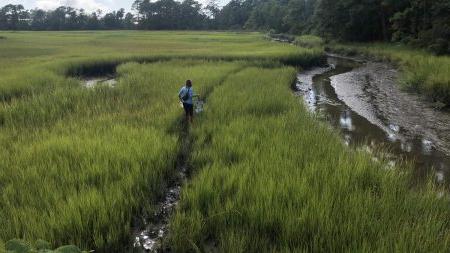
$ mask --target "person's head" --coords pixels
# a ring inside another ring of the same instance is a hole
[[[187,88],[188,87],[192,87],[192,81],[191,80],[187,80],[186,83]]]

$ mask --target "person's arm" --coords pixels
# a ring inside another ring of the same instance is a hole
[[[181,88],[178,95],[180,102],[183,102],[182,98],[183,88]]]

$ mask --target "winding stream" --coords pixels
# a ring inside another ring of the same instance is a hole
[[[384,63],[359,61],[354,59],[332,56],[328,56],[328,67],[315,68],[299,74],[295,92],[304,99],[310,110],[322,116],[333,126],[341,130],[345,143],[352,146],[368,145],[370,147],[383,147],[387,149],[393,163],[403,159],[414,161],[415,168],[414,175],[417,180],[421,180],[427,177],[430,173],[434,173],[437,181],[443,183],[450,177],[450,113],[434,110],[431,105],[419,96],[402,91],[397,83],[398,73],[394,67]]]

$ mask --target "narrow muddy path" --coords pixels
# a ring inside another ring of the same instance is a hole
[[[450,113],[437,110],[420,96],[403,91],[397,83],[399,74],[393,66],[385,63],[365,61],[335,56],[328,56],[328,66],[316,68],[298,74],[298,81],[294,88],[297,94],[303,98],[310,110],[314,112],[340,131],[346,144],[354,146],[364,145],[372,150],[381,147],[388,151],[389,158],[393,163],[405,160],[412,160],[416,168],[414,172],[415,179],[421,181],[433,173],[438,182],[445,183],[450,175]]]
[[[192,140],[189,134],[189,125],[185,123],[181,123],[182,125],[179,135],[179,144],[180,148],[176,160],[176,173],[168,183],[168,187],[164,197],[161,202],[157,205],[156,210],[152,215],[144,215],[136,219],[133,229],[133,236],[134,240],[132,248],[129,252],[170,252],[170,247],[164,244],[164,241],[168,235],[170,218],[173,213],[180,198],[181,190],[182,187],[187,181],[191,167],[189,163],[189,159],[192,146]]]
[[[193,169],[190,163],[190,158],[193,147],[194,140],[190,133],[191,126],[184,121],[184,114],[182,119],[179,119],[174,123],[182,127],[174,127],[178,130],[179,150],[176,159],[176,173],[169,182],[164,198],[157,204],[156,211],[150,215],[142,215],[136,219],[133,225],[133,234],[134,242],[129,252],[133,253],[150,252],[171,252],[171,247],[167,244],[167,240],[170,230],[169,225],[172,216],[181,197],[182,188],[187,182]],[[209,96],[216,87],[220,86],[231,76],[245,69],[245,68],[234,70],[228,73],[219,81],[217,85],[204,89],[204,93],[201,96],[201,110],[196,110],[196,118],[200,113],[204,113],[203,106]],[[194,121],[194,125],[199,123]]]

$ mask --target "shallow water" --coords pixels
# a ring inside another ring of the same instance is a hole
[[[156,211],[152,216],[148,218],[142,218],[142,221],[137,222],[141,224],[135,226],[134,236],[133,252],[157,252],[164,251],[162,243],[168,232],[168,227],[170,216],[173,212],[179,200],[181,189],[181,185],[176,185],[168,190],[165,197],[164,201],[160,204]]]
[[[299,74],[296,89],[297,94],[303,97],[310,110],[322,115],[332,125],[340,130],[346,143],[353,146],[367,145],[373,147],[384,147],[391,156],[392,162],[405,159],[414,161],[416,179],[421,180],[427,177],[430,173],[434,173],[437,182],[445,182],[449,176],[450,166],[450,114],[446,112],[435,110],[432,105],[417,95],[402,91],[397,83],[398,73],[395,68],[386,63],[372,62],[362,62],[347,58],[329,57],[327,67],[316,68]]]
[[[111,87],[115,87],[115,86],[117,83],[117,79],[114,77],[96,77],[92,78],[87,78],[82,81],[83,85],[87,88],[93,88],[99,85],[105,85]]]

